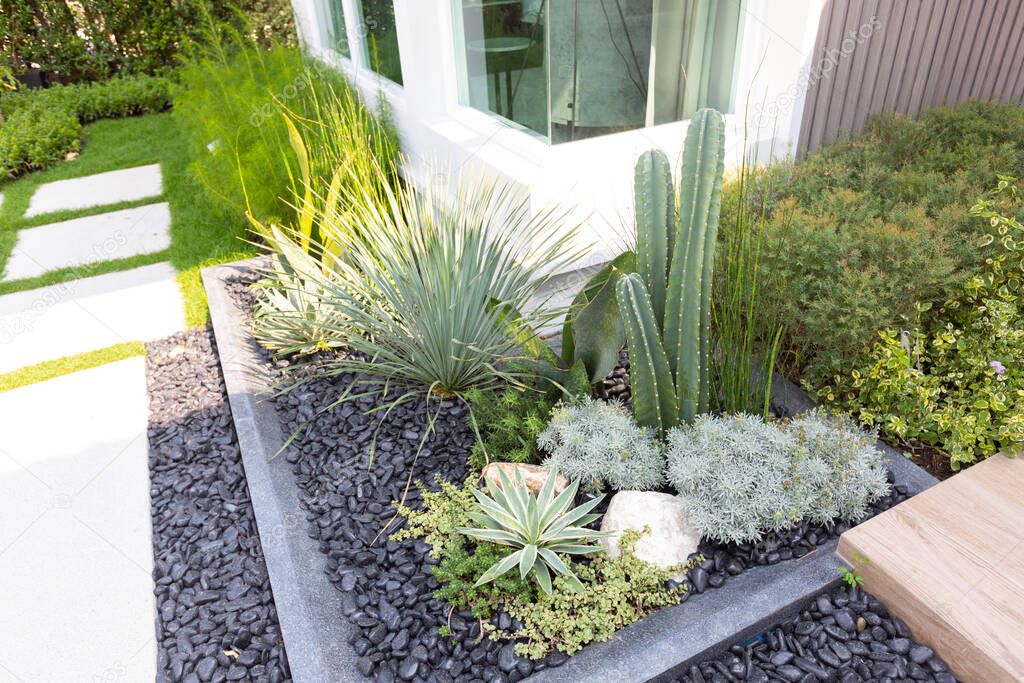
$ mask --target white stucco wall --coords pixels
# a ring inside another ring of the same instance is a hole
[[[470,181],[484,173],[521,185],[536,209],[555,201],[573,209],[584,224],[584,239],[595,245],[586,263],[601,263],[619,252],[631,233],[633,163],[641,152],[656,146],[674,159],[680,153],[686,121],[552,146],[529,134],[509,127],[489,115],[459,104],[453,33],[451,0],[394,0],[405,87],[395,86],[362,66],[361,31],[354,21],[356,11],[346,11],[349,40],[354,60],[343,59],[320,44],[314,0],[292,0],[305,43],[311,53],[343,70],[369,101],[374,101],[382,90],[387,97],[407,156],[406,175],[413,183]],[[741,53],[733,92],[737,113],[727,116],[727,149],[731,166],[740,164],[746,128],[746,147],[767,161],[769,149],[777,157],[794,153],[803,105],[802,71],[808,67],[824,0],[746,0],[741,27]],[[354,10],[357,0],[337,0]]]

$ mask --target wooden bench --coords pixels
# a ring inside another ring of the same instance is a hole
[[[860,569],[866,590],[877,597],[912,629],[915,639],[931,646],[963,681],[989,683],[1024,681],[1024,457],[1012,459],[999,454],[966,470],[841,535],[838,553],[847,563]],[[854,553],[868,559],[867,564],[856,561]]]

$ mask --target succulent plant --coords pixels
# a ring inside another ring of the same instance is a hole
[[[697,414],[707,412],[710,404],[710,296],[724,173],[724,122],[720,112],[702,108],[691,120],[683,152],[682,177],[677,201],[668,160],[661,151],[648,151],[638,159],[635,175],[637,247],[636,274],[622,277],[616,283],[617,302],[629,343],[635,417],[640,424],[656,428],[660,435],[681,422],[692,423]]]
[[[581,582],[559,555],[587,555],[602,551],[601,546],[588,544],[605,534],[584,527],[601,516],[589,512],[601,501],[600,496],[571,509],[579,484],[573,483],[558,495],[553,496],[557,473],[553,471],[537,496],[526,487],[517,472],[514,483],[499,469],[499,484],[487,479],[486,486],[490,496],[477,489],[472,489],[479,508],[470,512],[468,517],[481,528],[458,528],[459,532],[476,540],[512,547],[517,549],[490,567],[476,582],[478,586],[493,580],[518,566],[521,579],[531,575],[547,595],[552,593],[552,572],[562,575],[574,591],[582,590]]]

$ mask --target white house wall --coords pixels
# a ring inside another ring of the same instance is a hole
[[[292,0],[308,51],[344,71],[369,102],[374,102],[382,90],[387,97],[408,160],[404,171],[413,184],[468,182],[484,174],[520,185],[538,210],[552,201],[573,208],[584,227],[585,238],[593,247],[587,263],[600,263],[615,255],[628,240],[632,201],[632,176],[635,157],[649,148],[660,148],[673,159],[678,158],[687,123],[680,122],[551,146],[534,134],[518,130],[489,115],[460,105],[450,0],[395,0],[395,14],[405,87],[395,86],[362,66],[359,28],[353,21],[355,11],[346,12],[353,61],[342,58],[321,44],[313,0]],[[745,147],[766,162],[769,150],[778,158],[795,152],[809,64],[824,0],[746,0],[741,29],[741,44],[734,95],[737,113],[726,117],[729,164],[735,168],[743,156],[745,118],[748,134]],[[343,0],[353,11],[358,0]]]

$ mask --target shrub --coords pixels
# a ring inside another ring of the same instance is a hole
[[[986,268],[965,281],[957,295],[946,302],[931,323],[904,330],[884,329],[865,360],[857,368],[836,376],[818,392],[821,398],[852,413],[865,423],[877,426],[886,437],[919,452],[937,452],[947,457],[953,470],[1002,450],[1012,454],[1024,444],[1024,318],[1020,305],[1024,226],[1005,211],[1019,208],[1016,187],[1004,178],[992,195],[972,208],[972,216],[984,219],[999,239],[992,238],[993,247],[1001,253],[990,259]]]
[[[430,569],[441,586],[434,594],[439,599],[444,600],[458,610],[468,608],[479,619],[488,619],[509,600],[519,596],[528,601],[535,599],[538,592],[536,584],[519,576],[517,572],[507,573],[490,582],[478,585],[478,580],[486,570],[509,554],[508,549],[492,543],[471,541],[457,529],[471,524],[469,513],[475,509],[476,502],[472,492],[472,480],[460,487],[437,477],[438,491],[432,491],[418,483],[422,498],[422,509],[412,509],[406,506],[397,506],[399,514],[407,519],[407,527],[391,534],[390,539],[394,541],[422,539],[430,545],[429,555],[438,561]]]
[[[791,457],[806,497],[803,518],[815,524],[829,524],[835,520],[858,521],[868,515],[870,503],[887,495],[889,490],[883,456],[876,446],[877,435],[861,430],[847,418],[818,409],[798,416],[783,426],[795,441],[795,449]]]
[[[791,348],[808,367],[805,379],[814,385],[858,359],[874,338],[875,330],[912,321],[915,315],[914,302],[942,297],[956,279],[956,264],[950,256],[943,231],[918,207],[901,208],[884,220],[867,215],[862,194],[838,188],[812,212],[798,206],[792,199],[782,202],[777,209],[766,242],[765,268],[787,295],[779,298],[785,326],[791,340]]]
[[[508,462],[536,464],[540,459],[536,440],[546,427],[556,400],[543,392],[510,386],[500,391],[471,390],[467,395],[467,401],[481,438],[474,443],[470,457],[470,465],[481,468],[492,460]]]
[[[539,447],[549,453],[544,465],[556,469],[573,480],[592,485],[604,482],[619,490],[643,490],[656,489],[665,483],[665,460],[649,429],[638,426],[626,409],[618,402],[606,402],[586,398],[577,403],[559,406],[554,410],[547,428],[538,438]]]
[[[772,270],[781,267],[781,294],[788,307],[786,356],[791,374],[805,376],[811,388],[819,388],[838,371],[849,372],[875,341],[877,330],[903,327],[915,321],[914,302],[933,303],[933,309],[922,321],[928,324],[942,302],[954,294],[964,276],[978,271],[994,253],[991,247],[978,247],[978,238],[989,231],[986,225],[968,219],[968,208],[1003,174],[1024,174],[1024,110],[1016,106],[986,102],[966,102],[955,107],[926,111],[916,120],[895,114],[876,117],[858,139],[830,144],[798,164],[771,169],[755,200],[766,199],[769,217],[764,255]],[[723,214],[723,233],[730,229],[728,214]]]
[[[98,119],[159,112],[171,105],[170,82],[162,78],[140,76],[112,80],[105,83],[64,86],[7,94],[0,97],[0,113],[4,117],[0,129],[0,180],[23,173],[48,167],[59,161],[68,153],[79,149],[82,125]]]
[[[66,82],[104,79],[119,74],[160,71],[174,66],[180,49],[201,36],[201,27],[206,17],[233,24],[264,44],[275,39],[295,44],[295,34],[291,8],[287,0],[242,0],[236,3],[178,0],[172,3],[150,2],[142,0],[90,0],[85,8],[60,0],[0,0],[0,61],[20,72],[36,64]]]
[[[674,485],[691,521],[705,537],[724,542],[758,541],[764,533],[781,531],[804,519],[823,524],[838,519],[857,521],[866,513],[868,503],[884,495],[888,489],[881,453],[873,446],[872,440],[847,422],[813,411],[788,424],[781,426],[747,414],[728,417],[702,416],[692,428],[670,431],[667,455],[669,481]]]

